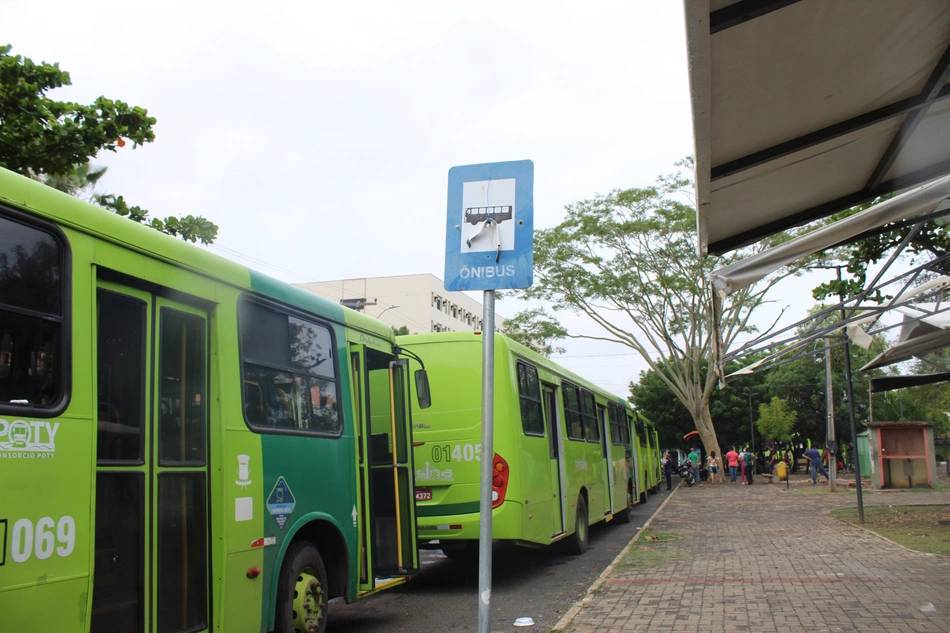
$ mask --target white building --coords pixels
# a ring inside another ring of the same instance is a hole
[[[411,334],[445,331],[482,331],[483,306],[480,302],[461,292],[446,291],[442,280],[431,274],[413,275],[338,280],[294,284],[300,288],[378,318],[397,328],[405,325]],[[503,331],[504,319],[495,314],[495,326],[497,331]]]

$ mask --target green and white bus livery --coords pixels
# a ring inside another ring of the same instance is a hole
[[[481,334],[468,332],[397,336],[398,345],[424,358],[432,384],[432,408],[413,412],[416,493],[419,536],[424,546],[439,546],[450,557],[478,548],[480,461],[489,457],[493,462],[493,538],[535,547],[566,539],[577,554],[587,550],[589,524],[616,518],[629,522],[633,505],[638,498],[631,405],[502,335],[495,335],[494,455],[481,454]]]
[[[5,633],[46,630],[61,632],[317,632],[325,629],[327,601],[338,596],[350,602],[398,581],[418,569],[407,361],[397,357],[391,327],[12,173],[0,169],[0,629]]]

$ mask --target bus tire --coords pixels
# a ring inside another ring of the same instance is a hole
[[[628,486],[626,496],[626,508],[617,513],[615,517],[619,523],[627,524],[632,521],[633,509],[634,504],[632,486]]]
[[[278,580],[274,633],[324,633],[327,622],[328,599],[327,592],[327,574],[321,557],[316,547],[308,542],[294,542],[287,550]]]
[[[577,509],[575,529],[570,542],[570,551],[576,555],[581,555],[585,553],[588,547],[589,537],[588,511],[586,502],[583,495],[579,495],[577,503]]]

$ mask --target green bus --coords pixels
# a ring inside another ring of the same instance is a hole
[[[477,331],[397,336],[398,345],[424,358],[432,384],[432,407],[413,414],[413,435],[416,467],[415,478],[419,537],[423,547],[440,547],[448,557],[470,555],[478,546],[481,459],[490,458],[493,463],[493,538],[530,546],[545,545],[565,539],[576,554],[587,549],[589,524],[616,519],[628,523],[641,484],[635,480],[638,457],[631,444],[636,443],[631,405],[499,333],[495,336],[493,456],[481,453],[481,412],[482,336]]]
[[[640,502],[645,502],[648,493],[656,493],[663,478],[662,473],[662,463],[658,440],[658,434],[653,424],[637,412],[635,422],[635,428],[638,441],[635,447],[638,458],[637,481],[639,482]]]
[[[390,326],[12,173],[0,169],[0,591],[0,630],[73,632],[323,631],[330,598],[352,601],[400,581],[418,568],[407,360],[399,358]],[[418,374],[419,393],[425,394],[425,374]]]

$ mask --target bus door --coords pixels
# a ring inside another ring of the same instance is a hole
[[[91,621],[91,632],[197,632],[209,629],[210,539],[208,509],[208,345],[207,312],[140,290],[100,281],[97,292],[97,400],[97,443],[95,557]]]
[[[563,533],[566,520],[565,513],[565,487],[564,458],[561,425],[558,415],[556,387],[548,384],[543,384],[543,403],[549,441],[549,451],[552,495],[554,502],[552,516],[552,536]]]
[[[610,449],[610,428],[607,413],[607,409],[604,405],[597,404],[597,418],[601,431],[601,446],[605,464],[606,472],[606,484],[607,488],[605,497],[606,501],[606,506],[604,512],[604,516],[612,516],[614,504],[614,488],[616,483],[612,459]]]
[[[408,361],[364,346],[351,345],[351,356],[357,388],[359,424],[360,468],[363,519],[361,523],[360,574],[360,591],[367,592],[380,588],[379,579],[409,575],[419,569],[411,443],[410,392],[408,380]]]

